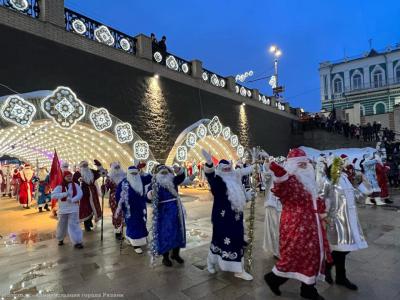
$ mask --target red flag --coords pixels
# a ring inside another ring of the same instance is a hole
[[[62,172],[58,158],[58,156],[56,150],[55,150],[51,167],[50,174],[50,180],[49,184],[52,189],[54,189],[56,186],[61,184],[63,180],[62,173]]]
[[[216,157],[212,156],[212,159],[214,166],[218,165],[219,161]]]

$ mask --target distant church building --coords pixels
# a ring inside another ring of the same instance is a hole
[[[352,123],[364,123],[372,121],[381,121],[378,115],[382,115],[382,122],[388,127],[393,127],[389,119],[382,114],[391,114],[395,105],[400,104],[400,44],[392,48],[388,47],[385,51],[379,52],[373,49],[361,56],[353,58],[349,58],[336,62],[324,62],[320,63],[321,98],[322,110],[330,112],[334,109],[342,109],[345,113],[345,118]]]

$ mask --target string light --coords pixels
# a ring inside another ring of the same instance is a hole
[[[100,26],[94,30],[94,35],[97,41],[105,44],[109,46],[113,46],[115,42],[115,40],[110,31],[105,25],[102,25]]]
[[[89,115],[89,118],[93,125],[97,131],[103,131],[111,127],[112,125],[112,120],[109,113],[107,109],[103,108],[99,108],[91,111]]]
[[[0,115],[6,120],[15,124],[22,127],[30,125],[36,113],[36,109],[35,106],[21,97],[16,95],[14,95],[7,98],[0,111]]]

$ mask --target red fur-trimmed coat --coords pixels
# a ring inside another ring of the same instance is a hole
[[[307,191],[299,180],[293,175],[289,175],[286,180],[282,181],[282,178],[274,182],[274,187],[271,191],[279,198],[282,204],[282,210],[280,222],[280,239],[279,243],[280,257],[273,270],[276,275],[288,278],[293,278],[301,281],[307,284],[314,284],[319,277],[323,279],[325,266],[325,261],[331,261],[330,251],[324,224],[320,216],[325,213],[325,204],[319,197],[316,201],[317,208],[314,207],[311,194]]]
[[[381,190],[380,195],[380,197],[384,199],[389,197],[388,180],[387,176],[390,169],[390,168],[380,163],[377,163],[376,166],[376,172],[378,184]]]
[[[116,219],[115,215],[115,211],[117,210],[118,204],[116,198],[117,187],[118,185],[113,182],[110,178],[107,178],[105,184],[105,189],[110,191],[109,196],[109,203],[112,213],[112,223],[115,229],[118,229],[122,224],[122,218],[124,217],[120,213]]]

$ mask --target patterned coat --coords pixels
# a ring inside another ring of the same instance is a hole
[[[388,180],[387,175],[389,171],[390,168],[387,167],[380,163],[377,163],[376,166],[376,175],[379,187],[380,187],[381,191],[380,196],[384,199],[389,197]]]
[[[364,173],[364,174],[368,181],[371,185],[373,190],[373,192],[379,193],[381,192],[381,188],[380,188],[378,183],[377,178],[376,170],[377,160],[373,159],[369,160],[368,160],[363,163]]]
[[[273,271],[276,275],[287,278],[293,278],[301,281],[307,284],[314,284],[318,278],[324,279],[325,260],[331,261],[329,246],[324,227],[319,215],[325,213],[325,203],[319,198],[314,202],[311,195],[294,175],[290,175],[275,181],[272,191],[280,200],[282,204],[282,210],[280,222],[280,240],[279,244],[280,254],[280,258],[273,269]]]
[[[113,181],[109,178],[107,178],[105,183],[105,187],[106,191],[109,191],[109,203],[112,213],[112,223],[115,229],[117,229],[121,227],[122,223],[122,218],[123,220],[122,214],[119,214],[117,217],[115,213],[118,205],[116,197],[117,187],[118,185]]]

